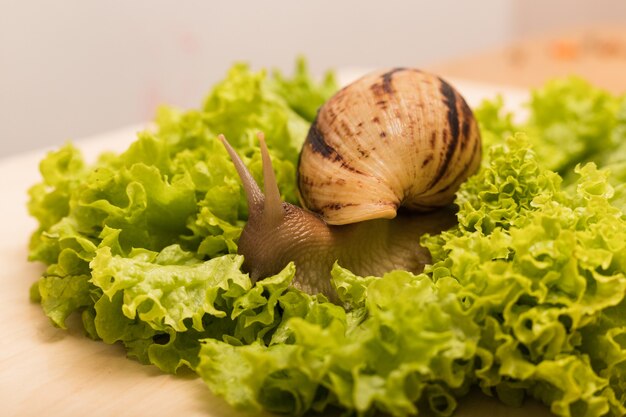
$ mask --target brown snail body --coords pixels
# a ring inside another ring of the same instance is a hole
[[[239,241],[239,253],[244,255],[244,267],[255,281],[278,272],[293,260],[297,268],[293,285],[309,293],[323,293],[335,302],[336,294],[330,283],[330,271],[335,261],[358,275],[379,275],[397,268],[419,273],[430,260],[430,253],[418,243],[424,233],[438,233],[453,226],[456,220],[451,204],[458,186],[479,168],[481,156],[480,136],[473,114],[459,93],[438,77],[413,69],[394,69],[367,75],[341,90],[321,107],[303,146],[298,167],[298,184],[304,209],[281,201],[265,142],[261,137],[265,192],[264,196],[233,149],[222,139],[234,162],[246,190],[250,216]]]

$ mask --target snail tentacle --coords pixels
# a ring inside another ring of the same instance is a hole
[[[260,131],[257,136],[259,140],[260,144],[262,158],[264,190],[264,201],[263,214],[269,224],[278,225],[284,216],[284,211],[282,207],[282,202],[277,182],[272,165],[268,149],[265,140],[265,135]]]
[[[252,213],[260,212],[261,208],[264,204],[264,196],[254,179],[239,156],[226,139],[224,135],[220,134],[218,137],[228,153],[243,184],[249,210]]]

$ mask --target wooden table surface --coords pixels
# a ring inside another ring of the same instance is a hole
[[[596,85],[618,94],[626,93],[626,27],[595,27],[576,29],[529,38],[498,49],[486,51],[430,65],[429,70],[447,77],[528,88],[541,86],[548,79],[573,75],[581,76]]]

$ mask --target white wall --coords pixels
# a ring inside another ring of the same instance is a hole
[[[0,157],[37,147],[53,145],[128,124],[151,119],[155,108],[160,102],[186,107],[197,106],[213,82],[221,78],[233,61],[246,60],[256,68],[268,66],[290,71],[296,55],[305,54],[314,73],[320,73],[328,67],[370,67],[400,65],[421,65],[498,45],[511,39],[511,0],[458,0],[418,1],[314,0],[215,1],[115,0],[102,1],[80,0],[0,0]]]

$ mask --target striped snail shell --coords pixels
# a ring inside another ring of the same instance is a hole
[[[437,76],[411,68],[396,68],[366,75],[341,90],[322,106],[309,132],[300,155],[298,170],[298,181],[302,204],[310,210],[321,215],[328,224],[340,225],[381,218],[394,218],[400,206],[417,211],[427,211],[450,204],[461,183],[478,170],[481,159],[481,141],[478,127],[470,109],[463,98],[453,87]]]

